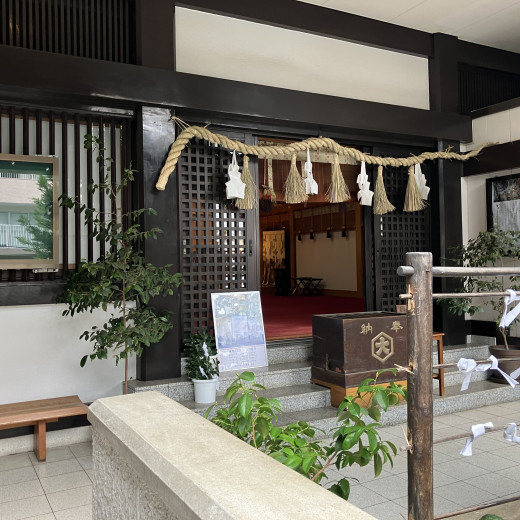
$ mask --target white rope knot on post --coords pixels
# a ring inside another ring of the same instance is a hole
[[[479,437],[486,433],[486,428],[493,428],[493,422],[488,422],[482,424],[472,425],[470,429],[471,436],[466,439],[466,443],[463,449],[461,450],[460,455],[465,456],[472,456],[472,452],[473,442]]]
[[[457,365],[459,372],[466,373],[461,387],[461,391],[467,390],[470,382],[472,372],[483,372],[490,369],[497,370],[511,386],[513,388],[519,383],[515,380],[515,376],[518,377],[517,372],[520,372],[520,368],[510,375],[506,374],[503,370],[498,367],[498,361],[495,356],[491,356],[487,360],[491,362],[478,365],[476,361],[472,359],[460,358]]]
[[[517,427],[516,423],[512,422],[514,423],[509,423],[504,432],[503,435],[506,441],[511,442],[520,443],[520,438],[517,434]]]
[[[510,304],[516,301],[520,300],[520,295],[517,294],[517,292],[511,289],[506,290],[510,295],[504,297],[504,312],[499,324],[499,328],[507,328],[517,317],[520,313],[520,304],[518,304],[510,310],[508,310]]]

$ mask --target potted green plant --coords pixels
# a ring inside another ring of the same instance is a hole
[[[191,334],[191,335],[183,341],[186,347],[185,352],[188,357],[186,365],[186,370],[187,376],[194,382],[195,400],[196,403],[205,404],[210,404],[215,402],[218,383],[219,363],[215,346],[215,339],[207,330],[202,330]]]
[[[476,238],[469,240],[467,244],[453,249],[453,260],[458,266],[475,267],[504,267],[505,262],[520,261],[520,231],[506,231],[495,229],[490,231],[480,232]],[[517,358],[519,354],[517,345],[513,345],[509,337],[510,327],[500,326],[500,321],[505,309],[504,299],[500,297],[488,297],[479,299],[462,298],[445,300],[451,313],[461,315],[465,313],[472,315],[483,311],[486,307],[492,309],[495,314],[495,320],[499,334],[498,338],[502,340],[502,344],[490,346],[490,353],[500,360],[499,367],[507,373],[513,372],[520,364],[519,360],[506,362],[502,359],[509,357]],[[485,277],[465,276],[462,280],[461,292],[473,293],[478,292],[504,292],[508,289],[520,290],[520,276],[507,276]],[[503,383],[503,378],[499,377],[495,374],[492,378]]]
[[[111,350],[116,363],[124,359],[124,393],[128,393],[128,358],[133,354],[140,356],[145,348],[159,341],[172,326],[169,313],[155,311],[150,303],[153,297],[172,295],[182,282],[181,273],[171,274],[169,265],[158,267],[146,262],[140,247],[145,240],[155,238],[162,231],[157,228],[143,231],[139,221],[143,213],[155,214],[154,209],[141,209],[123,213],[118,203],[122,190],[133,180],[135,171],[130,168],[123,170],[119,184],[112,184],[110,176],[110,159],[104,159],[104,151],[98,138],[88,135],[85,138],[85,148],[96,148],[98,152],[97,160],[105,164],[107,174],[102,183],[92,184],[87,188],[92,192],[102,192],[111,200],[110,211],[105,213],[88,207],[77,199],[62,195],[59,204],[84,214],[85,226],[92,226],[92,236],[98,241],[106,244],[106,252],[95,262],[80,261],[77,272],[70,274],[64,292],[56,301],[69,305],[62,315],[71,315],[100,308],[107,312],[107,321],[101,326],[84,331],[80,337],[93,344],[93,352],[82,357],[80,365],[84,366],[88,359],[107,359]]]

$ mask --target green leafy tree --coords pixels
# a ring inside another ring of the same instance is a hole
[[[373,462],[375,477],[379,476],[385,463],[393,464],[393,458],[398,451],[393,443],[382,440],[377,430],[382,410],[386,411],[390,405],[394,405],[407,396],[405,387],[391,382],[386,388],[377,384],[377,377],[364,380],[358,388],[355,395],[346,397],[339,407],[337,416],[338,426],[334,432],[332,443],[328,446],[314,438],[317,430],[303,420],[280,428],[274,425],[283,409],[277,399],[262,397],[259,393],[264,387],[256,382],[253,372],[242,372],[233,382],[225,393],[223,405],[217,407],[216,415],[211,419],[214,423],[241,439],[259,449],[278,461],[317,483],[326,477],[327,469],[333,466],[339,469],[355,465],[365,466]],[[348,499],[350,488],[348,477],[344,477],[328,489],[344,499]],[[207,410],[205,416],[209,417],[216,404]]]
[[[451,260],[456,266],[471,267],[487,267],[491,266],[504,267],[504,261],[507,257],[512,260],[520,260],[520,231],[506,231],[495,229],[491,231],[480,232],[476,238],[469,240],[467,244],[451,249],[452,256]],[[439,300],[447,303],[449,311],[453,314],[463,315],[465,313],[472,315],[483,310],[486,306],[491,308],[496,314],[496,321],[497,327],[504,340],[504,345],[508,348],[507,337],[509,330],[498,325],[504,309],[504,299],[489,297],[484,299],[473,300],[469,298],[456,298]],[[516,291],[520,291],[520,276],[503,276],[489,277],[467,276],[460,279],[461,283],[460,292],[468,293],[485,292],[504,292],[509,288]]]
[[[134,179],[135,170],[130,168],[123,170],[119,184],[113,185],[110,180],[110,159],[104,159],[104,151],[98,138],[87,135],[85,139],[85,148],[97,148],[99,152],[97,160],[105,162],[107,175],[101,184],[93,183],[88,189],[93,192],[101,191],[112,200],[113,212],[105,215],[64,194],[60,198],[60,204],[84,214],[85,225],[92,225],[92,237],[107,244],[107,252],[95,262],[81,261],[77,272],[69,275],[67,286],[57,301],[69,305],[62,315],[71,315],[100,308],[107,312],[112,305],[114,311],[110,313],[110,318],[100,327],[96,326],[83,332],[80,337],[93,344],[93,352],[82,357],[80,364],[84,366],[88,359],[107,359],[110,351],[117,365],[122,358],[125,366],[124,393],[128,392],[128,358],[133,354],[141,356],[143,349],[159,341],[172,326],[169,313],[155,311],[150,304],[152,297],[172,295],[182,282],[181,273],[171,274],[171,265],[158,267],[146,262],[139,245],[148,239],[155,239],[161,231],[158,227],[143,232],[138,221],[144,213],[157,214],[153,209],[140,209],[123,213],[118,206],[119,193]]]
[[[29,239],[24,237],[17,237],[20,242],[35,252],[34,257],[40,259],[48,259],[53,257],[53,185],[51,176],[44,175],[40,175],[38,179],[38,189],[41,194],[39,198],[34,198],[33,202],[35,206],[35,210],[33,214],[34,224],[32,224],[27,216],[23,215],[19,217],[18,222],[22,225],[26,227],[31,236]]]

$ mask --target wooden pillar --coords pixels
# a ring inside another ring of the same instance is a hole
[[[175,70],[175,24],[174,20],[175,4],[174,0],[136,0],[135,20],[136,24],[136,47],[135,52],[136,64],[148,67]]]
[[[171,114],[169,109],[150,107],[142,107],[138,113],[137,145],[139,172],[136,176],[137,199],[136,204],[142,208],[155,208],[157,215],[143,215],[143,223],[145,230],[157,227],[163,231],[156,240],[150,239],[145,242],[144,249],[146,261],[159,266],[172,264],[171,272],[180,271],[179,260],[178,188],[176,171],[170,178],[164,191],[159,191],[154,187],[175,135],[174,125],[170,119]],[[174,326],[161,341],[145,349],[142,356],[137,362],[137,377],[141,380],[155,380],[180,376],[181,333],[180,326],[180,287],[172,296],[153,299],[152,306],[159,310],[167,310],[173,313],[172,319]]]
[[[445,265],[445,260],[451,256],[451,248],[462,244],[462,224],[461,181],[463,166],[460,161],[437,161],[438,171],[433,173],[430,183],[431,187],[432,235],[432,245],[433,261],[435,265]],[[429,62],[430,96],[430,107],[433,111],[459,113],[459,105],[458,38],[444,34],[433,34],[433,52]],[[445,333],[446,345],[463,344],[466,339],[464,316],[455,316],[448,312],[446,305],[434,305],[434,329]],[[442,278],[435,280],[435,292],[453,292],[458,282],[453,279]],[[440,152],[451,146],[453,151],[459,151],[459,142],[453,141],[438,140],[437,147]]]
[[[414,374],[408,374],[408,438],[413,448],[408,453],[408,520],[433,520],[433,412],[432,343],[432,253],[406,253],[406,263],[414,268],[414,274],[408,278],[408,292],[414,296],[408,301],[407,326],[408,360]]]

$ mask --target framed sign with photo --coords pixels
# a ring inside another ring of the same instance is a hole
[[[506,176],[486,179],[487,219],[487,225],[489,231],[494,228],[506,231],[520,231],[520,173]]]
[[[238,370],[267,366],[267,354],[260,296],[258,291],[213,293],[211,295],[216,344],[220,363],[220,371]]]

